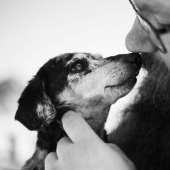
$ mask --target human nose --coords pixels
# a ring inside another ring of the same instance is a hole
[[[157,49],[153,43],[151,41],[147,33],[143,28],[138,19],[136,18],[131,30],[130,31],[126,37],[126,40],[125,41],[126,47],[129,51],[134,52],[143,53],[141,52],[152,53],[157,51]]]

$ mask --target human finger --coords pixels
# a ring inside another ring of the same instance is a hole
[[[86,140],[92,140],[92,138],[96,138],[98,136],[95,133],[83,118],[79,115],[72,111],[68,111],[67,114],[66,112],[62,118],[62,121],[64,129],[65,130],[67,134],[73,142],[74,143],[80,142]]]
[[[49,153],[45,159],[45,170],[55,170],[55,168],[54,168],[56,163],[58,159],[57,156],[55,152],[50,152],[52,153]]]
[[[67,137],[62,137],[64,138],[61,138],[57,144],[57,149],[56,153],[57,151],[57,155],[59,158],[62,154],[62,152],[63,154],[66,149],[67,148],[71,145],[73,144],[71,140]]]

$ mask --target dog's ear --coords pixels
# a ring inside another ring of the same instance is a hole
[[[34,78],[30,81],[28,85],[24,90],[19,100],[18,101],[19,106],[15,116],[15,119],[19,121],[30,130],[38,130],[42,127],[48,125],[52,121],[56,114],[56,112],[55,108],[46,92],[45,85],[45,79],[44,81],[42,77],[45,76],[41,70],[40,70]]]

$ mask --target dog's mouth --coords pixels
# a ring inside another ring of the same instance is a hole
[[[108,85],[104,88],[106,89],[107,88],[111,88],[118,87],[116,88],[128,85],[132,85],[136,84],[137,80],[137,77],[139,73],[139,70],[137,71],[133,74],[124,80],[119,83],[120,84],[114,85]]]
[[[141,56],[139,54],[133,53],[126,56],[122,59],[124,63],[127,67],[122,69],[118,70],[117,78],[113,77],[113,80],[110,81],[110,84],[107,84],[105,88],[105,89],[110,88],[114,88],[119,89],[119,87],[121,88],[132,87],[132,85],[135,85],[137,81],[137,79],[136,77],[138,76],[142,63]]]

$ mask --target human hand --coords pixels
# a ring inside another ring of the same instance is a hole
[[[69,137],[65,137],[61,139],[58,143],[57,148],[57,153],[53,152],[49,154],[46,158],[45,163],[45,170],[110,170],[114,169],[119,170],[134,170],[135,168],[133,164],[117,146],[113,144],[107,144],[102,141],[95,133],[82,117],[74,112],[70,111],[63,116],[62,120],[63,126],[66,132]]]

